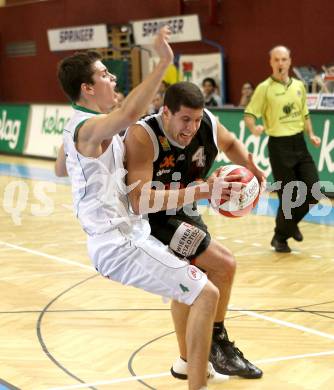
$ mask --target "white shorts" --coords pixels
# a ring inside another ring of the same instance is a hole
[[[89,255],[97,271],[104,276],[121,283],[125,285],[130,285],[158,295],[176,300],[187,305],[191,305],[200,293],[207,282],[207,276],[200,269],[177,257],[163,244],[152,236],[141,242],[135,242],[131,241],[118,230],[114,230],[94,237],[89,236],[87,241]]]

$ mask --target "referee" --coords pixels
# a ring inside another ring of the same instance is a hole
[[[307,106],[305,88],[302,81],[289,77],[289,70],[291,63],[290,50],[283,46],[276,46],[269,51],[272,75],[258,85],[244,113],[245,124],[255,136],[264,132],[269,136],[268,149],[273,176],[276,182],[282,182],[278,190],[279,206],[277,213],[275,231],[271,244],[277,252],[292,252],[287,241],[291,237],[298,241],[303,241],[303,236],[297,225],[317,201],[312,195],[311,190],[314,185],[319,186],[318,172],[314,162],[307,148],[304,137],[305,131],[314,146],[319,147],[322,140],[314,134]],[[262,117],[264,125],[256,125],[256,119]],[[290,208],[299,203],[299,207]]]

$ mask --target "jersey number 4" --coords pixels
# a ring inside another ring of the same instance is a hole
[[[204,151],[204,147],[202,146],[200,146],[197,150],[192,156],[192,162],[196,162],[196,166],[199,167],[203,167],[205,166],[205,162],[206,158]]]

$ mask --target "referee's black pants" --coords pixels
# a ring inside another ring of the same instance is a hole
[[[269,137],[268,146],[269,156],[273,177],[276,182],[282,181],[280,189],[278,190],[279,204],[276,219],[275,234],[278,240],[284,240],[293,236],[297,229],[297,225],[308,212],[310,209],[311,205],[315,205],[318,201],[311,193],[311,189],[315,185],[314,189],[318,195],[320,191],[318,172],[314,162],[307,148],[303,132],[292,136],[274,137]],[[295,186],[293,192],[290,191],[293,185],[291,182],[297,181],[305,183],[307,190],[305,195],[305,186]],[[300,202],[305,199],[301,205],[297,207],[293,207],[292,201],[296,203]]]

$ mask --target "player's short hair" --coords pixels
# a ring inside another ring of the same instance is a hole
[[[89,51],[85,52],[77,52],[70,56],[63,59],[58,65],[58,79],[61,85],[63,90],[72,102],[76,102],[80,99],[81,89],[81,83],[94,84],[93,78],[94,70],[92,66],[97,60],[101,60],[102,56],[98,52],[94,51]]]
[[[198,86],[190,82],[180,82],[173,84],[166,90],[164,98],[164,105],[174,114],[179,111],[182,106],[195,109],[204,108],[204,98],[202,93]]]

